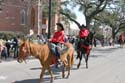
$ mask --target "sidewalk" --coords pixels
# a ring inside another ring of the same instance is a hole
[[[17,60],[11,57],[10,57],[6,59],[2,58],[2,62],[1,60],[0,64],[4,62],[5,63],[6,62],[10,62],[15,61]]]
[[[8,63],[13,62],[17,62],[17,58],[10,57],[6,59],[3,58],[1,63],[0,61],[0,64],[5,63],[6,63],[10,62]],[[28,57],[27,56],[27,60],[31,60],[36,59],[32,56]]]
[[[115,46],[106,46],[102,47],[101,45],[97,45],[96,47],[93,46],[93,49],[97,49],[95,48],[99,49],[106,49],[110,48],[108,49],[113,48],[120,48],[120,45],[118,44],[113,45]]]
[[[116,44],[113,46],[106,46],[102,47],[101,45],[97,45],[95,48],[93,45],[92,51],[103,50],[109,50],[107,49],[111,50],[109,49],[115,49],[120,48],[120,45]],[[12,62],[17,61],[17,59],[12,57],[7,58],[6,60],[3,58],[1,63],[0,64],[3,63]],[[29,61],[31,59],[34,59],[34,57],[28,57]]]

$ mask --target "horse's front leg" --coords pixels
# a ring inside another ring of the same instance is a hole
[[[62,78],[66,77],[65,76],[66,66],[65,62],[63,62],[64,66],[63,64],[62,74]]]
[[[88,68],[88,62],[89,54],[87,54],[85,59],[86,65],[87,70]]]
[[[77,55],[76,59],[80,58],[80,49],[77,50]]]
[[[46,69],[43,65],[42,71],[40,75],[40,83],[42,83],[43,79],[43,74],[44,76],[45,70]]]
[[[72,66],[72,60],[71,62],[72,58],[71,56],[68,61],[68,74],[66,78],[68,79],[70,75],[70,71]]]
[[[55,81],[54,80],[54,77],[52,72],[51,69],[50,64],[48,67],[49,74],[51,75],[51,82]]]
[[[82,57],[82,53],[80,52],[79,62],[77,66],[77,68],[78,70],[81,64]]]

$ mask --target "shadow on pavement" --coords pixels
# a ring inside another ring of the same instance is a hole
[[[88,56],[90,57],[95,58],[102,57],[106,57],[103,55],[98,55],[96,54],[94,55],[95,54]]]
[[[27,80],[17,81],[13,83],[39,83],[39,79],[25,79]],[[50,78],[45,78],[43,79],[44,81],[42,82],[47,83],[51,83],[50,80]]]
[[[36,68],[30,68],[30,70],[41,70],[42,68],[43,67],[40,67]]]
[[[39,83],[39,79],[28,79],[20,81],[15,81],[15,83]]]
[[[62,70],[63,66],[59,67],[61,68],[56,68],[53,64],[53,66],[51,66],[51,70],[53,71],[53,74],[60,74],[58,73],[62,72]],[[39,67],[35,68],[30,68],[30,70],[41,70],[42,72],[42,67]],[[49,75],[49,73],[47,72],[45,72],[45,75]]]
[[[39,79],[24,79],[26,80],[16,81],[13,83],[39,83]],[[48,77],[44,77],[43,79],[43,83],[51,83],[51,81],[50,76]],[[55,80],[60,79],[62,79],[58,76],[55,76]]]

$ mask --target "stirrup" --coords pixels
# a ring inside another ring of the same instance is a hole
[[[61,60],[59,58],[57,61],[57,64],[61,64]]]

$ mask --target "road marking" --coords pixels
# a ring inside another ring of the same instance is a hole
[[[7,76],[0,76],[0,80],[6,80],[7,78]]]

